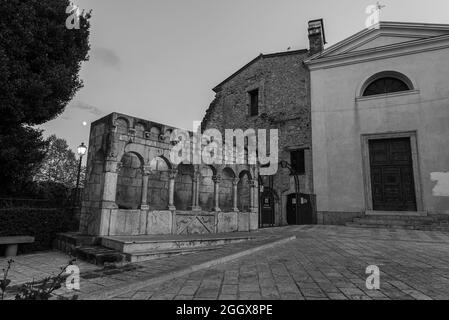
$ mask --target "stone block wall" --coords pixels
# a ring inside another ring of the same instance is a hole
[[[239,70],[215,88],[216,96],[210,105],[202,122],[202,130],[214,128],[224,133],[224,129],[277,129],[279,134],[278,148],[279,161],[284,160],[290,163],[290,151],[297,149],[305,149],[305,161],[306,173],[300,176],[300,192],[309,194],[313,193],[311,138],[310,78],[309,73],[302,61],[309,56],[307,49],[276,54],[261,55]],[[283,225],[287,224],[286,213],[287,194],[295,193],[294,179],[288,170],[279,168],[277,173],[274,177],[275,209],[275,225]],[[249,112],[249,96],[248,92],[255,89],[259,89],[259,115],[251,116]],[[240,199],[246,197],[245,188],[239,188]]]

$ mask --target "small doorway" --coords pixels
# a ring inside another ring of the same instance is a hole
[[[261,195],[260,199],[261,213],[261,226],[259,227],[271,227],[275,225],[274,210],[274,197],[273,193],[268,190],[264,190],[264,191]]]
[[[300,225],[313,224],[313,208],[311,199],[311,195],[299,193],[299,200],[297,200],[297,195],[294,193],[287,195],[287,206],[286,210],[287,214],[287,223],[290,225]]]
[[[415,191],[415,186],[410,137],[402,138],[369,140],[369,148],[370,172],[373,210],[386,211],[417,211],[417,205]]]

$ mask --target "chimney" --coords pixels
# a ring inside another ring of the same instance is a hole
[[[308,22],[308,27],[309,47],[309,51],[311,56],[321,52],[324,50],[324,44],[326,44],[323,19],[315,19],[317,20],[312,20]]]

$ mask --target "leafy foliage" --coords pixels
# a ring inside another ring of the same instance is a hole
[[[54,134],[47,139],[48,145],[45,158],[34,178],[36,181],[43,182],[55,182],[70,188],[76,187],[77,176],[78,172],[79,161],[76,159],[75,154],[68,146],[66,140],[59,138],[57,138]],[[85,167],[81,167],[80,184],[81,188],[84,180]]]
[[[6,127],[0,126],[0,195],[5,195],[16,194],[30,188],[32,183],[31,179],[44,157],[47,144],[42,137],[41,132],[25,126]]]
[[[55,276],[49,276],[39,281],[32,281],[25,284],[21,286],[19,292],[15,295],[15,300],[49,300],[53,295],[54,291],[60,289],[66,280],[67,277],[66,272],[68,266],[73,265],[76,259],[71,259],[66,266],[61,268],[61,270],[59,274]],[[15,260],[10,259],[6,268],[7,269],[3,269],[3,277],[0,281],[0,300],[4,300],[5,294],[9,285],[10,285],[11,281],[8,277],[8,274],[14,261]],[[77,300],[79,296],[75,295],[69,300]],[[68,300],[68,298],[58,297],[58,300]]]
[[[44,157],[45,144],[40,131],[31,127],[53,119],[64,111],[65,106],[82,86],[82,82],[78,75],[82,62],[88,60],[89,43],[90,13],[80,14],[80,29],[67,29],[65,23],[68,16],[66,9],[70,4],[69,0],[9,0],[0,2],[0,112],[2,116],[0,122],[0,191],[4,195],[18,193],[32,178],[38,165]]]
[[[90,12],[80,16],[80,29],[67,29],[65,23],[67,18],[66,9],[70,4],[69,0],[9,0],[0,2],[0,64],[1,68],[0,73],[0,102],[2,117],[0,121],[1,125],[23,124],[30,125],[41,124],[54,118],[61,113],[77,91],[82,87],[82,82],[78,75],[82,62],[88,60],[89,42],[89,24]]]
[[[9,280],[8,278],[8,274],[11,268],[12,263],[14,263],[14,260],[11,259],[7,262],[8,264],[6,268],[7,269],[3,269],[3,274],[4,272],[3,279],[0,279],[0,289],[1,293],[0,296],[0,300],[3,300],[4,298],[5,293],[7,289],[7,288],[11,282],[10,278]]]
[[[72,258],[66,266],[62,268],[59,274],[54,277],[49,276],[37,282],[33,281],[25,284],[21,288],[18,294],[16,295],[15,300],[48,300],[51,298],[54,291],[60,289],[66,280],[65,272],[68,266],[72,265],[76,260]],[[76,300],[79,296],[74,295],[71,300]]]
[[[52,242],[56,237],[57,233],[72,231],[76,231],[78,227],[78,222],[75,217],[75,212],[70,209],[47,209],[25,208],[13,208],[9,209],[4,209],[0,210],[0,236],[6,236],[27,235],[36,237],[33,244],[22,245],[18,248],[22,251],[44,250],[52,248]]]

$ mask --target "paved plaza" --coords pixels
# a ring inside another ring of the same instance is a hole
[[[293,299],[297,300],[338,299],[449,299],[449,233],[384,229],[361,229],[337,226],[298,226],[272,229],[260,232],[271,233],[272,239],[252,241],[200,253],[166,258],[113,268],[102,268],[85,264],[81,265],[81,292],[78,293],[81,299],[258,299]],[[33,273],[26,268],[50,270],[52,262],[56,270],[66,257],[60,253],[50,252],[17,257],[21,269],[12,271],[11,276],[16,277],[15,272],[36,277],[37,272]],[[380,270],[380,290],[368,290],[365,283],[368,276],[365,272],[368,265],[377,265]],[[1,258],[0,265],[5,264],[6,259]],[[45,268],[38,267],[39,263],[45,263]],[[238,252],[246,252],[239,259]],[[33,265],[26,265],[27,258]],[[68,294],[61,290],[58,294]]]

